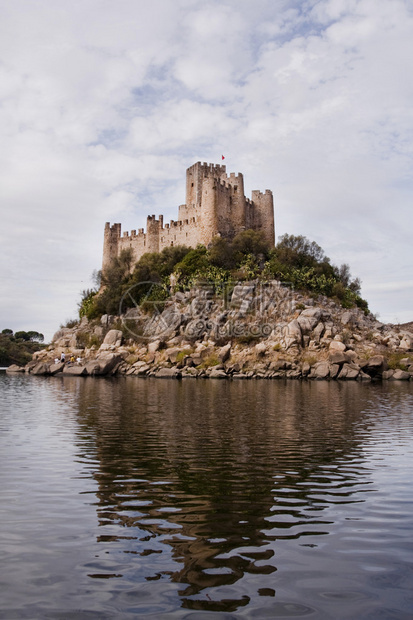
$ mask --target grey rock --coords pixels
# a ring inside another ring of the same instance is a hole
[[[199,318],[191,321],[186,325],[184,333],[186,338],[190,340],[196,340],[201,338],[208,330],[209,325],[207,320]]]
[[[337,351],[344,352],[346,349],[347,348],[345,344],[344,343],[337,340],[333,340],[330,344],[329,347],[330,351]]]
[[[393,380],[409,380],[410,378],[410,373],[402,370],[401,369],[397,369],[396,371],[395,369],[393,376],[390,378]]]
[[[340,365],[345,363],[349,361],[348,357],[347,356],[343,351],[331,350],[329,353],[329,362],[332,364],[338,364]]]
[[[100,371],[100,366],[98,361],[94,360],[87,363],[85,366],[87,374],[92,376],[101,374]]]
[[[234,305],[240,305],[244,299],[252,299],[255,289],[255,284],[245,285],[238,284],[234,287],[231,298],[231,303]]]
[[[367,364],[363,365],[363,371],[370,375],[372,377],[383,375],[381,374],[388,369],[387,361],[385,357],[381,355],[377,355],[372,357],[367,360]]]
[[[413,350],[413,338],[411,335],[405,334],[407,335],[403,335],[403,337],[398,347],[406,351],[410,351]]]
[[[313,308],[308,308],[304,309],[299,316],[311,318],[315,321],[314,325],[316,325],[322,316],[322,311],[320,308],[316,307],[311,307]]]
[[[256,345],[255,346],[255,351],[258,356],[264,356],[267,351],[267,347],[265,343],[263,342],[261,342]]]
[[[146,364],[139,366],[140,367],[134,369],[134,375],[140,376],[145,375],[149,372],[150,368],[151,367],[147,364]]]
[[[180,349],[176,347],[172,347],[165,350],[166,357],[171,363],[175,363],[177,360],[178,354],[180,353]]]
[[[155,376],[159,378],[169,378],[176,379],[180,378],[182,374],[180,370],[175,367],[171,367],[173,368],[161,368],[155,372]]]
[[[303,334],[306,335],[310,334],[319,322],[321,315],[321,310],[318,308],[310,308],[302,311],[300,315],[298,316],[297,321],[300,327]]]
[[[151,354],[156,352],[160,349],[162,341],[158,339],[154,341],[149,343],[147,346],[148,353]]]
[[[50,365],[49,369],[49,373],[52,375],[56,375],[57,374],[63,370],[65,366],[65,363],[63,362],[57,362],[59,363]]]
[[[209,378],[213,378],[224,379],[228,377],[228,376],[225,371],[221,369],[217,369],[213,368],[210,372],[209,374]]]
[[[330,373],[330,366],[328,362],[322,361],[317,363],[316,363],[312,369],[310,375],[311,378],[320,379],[324,379],[328,377]]]
[[[325,330],[325,326],[323,322],[321,320],[314,329],[313,332],[313,339],[317,342],[319,342],[321,337],[323,336]]]
[[[63,375],[76,376],[85,376],[88,374],[85,366],[66,366],[63,370]]]
[[[360,372],[360,368],[359,367],[352,364],[345,363],[342,368],[337,378],[340,379],[354,380],[358,378]]]
[[[21,366],[15,365],[17,364],[13,364],[6,368],[6,373],[23,373],[25,372],[25,368]]]
[[[341,315],[340,320],[343,325],[349,325],[353,324],[354,320],[355,317],[354,317],[352,312],[348,311],[346,311]]]
[[[218,357],[221,363],[225,363],[229,358],[231,353],[231,343],[228,343],[219,349],[218,353]]]
[[[145,325],[144,330],[144,336],[158,336],[169,337],[178,330],[179,326],[182,324],[183,316],[176,304],[171,304],[163,310],[161,314],[154,315]]]
[[[122,356],[114,353],[109,353],[105,355],[100,355],[95,361],[98,365],[98,369],[95,368],[93,374],[98,375],[106,375],[112,372],[117,365],[123,361]]]
[[[333,363],[331,364],[330,365],[330,371],[329,375],[331,379],[336,379],[340,371],[340,365],[338,364]]]
[[[111,329],[113,330],[109,330],[104,339],[103,344],[107,345],[116,346],[120,346],[121,344],[123,335],[121,330]]]
[[[44,362],[39,362],[30,370],[31,374],[36,375],[44,375],[49,374],[49,364],[43,363]]]
[[[283,333],[286,348],[296,345],[301,346],[302,344],[302,334],[300,325],[296,319],[294,319],[284,328]]]

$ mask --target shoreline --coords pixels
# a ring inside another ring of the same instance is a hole
[[[26,372],[33,375],[96,376],[146,376],[159,378],[276,379],[353,380],[364,381],[413,379],[413,325],[399,326],[380,323],[373,315],[364,313],[359,307],[345,308],[329,298],[320,296],[316,298],[294,291],[277,281],[263,283],[256,280],[237,284],[228,296],[217,294],[212,286],[195,287],[185,292],[175,292],[165,301],[146,312],[138,306],[130,308],[123,316],[105,316],[90,321],[85,317],[71,325],[59,329],[48,347],[35,353],[31,362],[24,367],[9,367],[6,372]]]

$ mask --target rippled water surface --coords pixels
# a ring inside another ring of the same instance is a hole
[[[112,379],[9,376],[0,373],[0,619],[11,619],[168,618],[300,618],[409,619],[413,618],[413,384],[400,382],[383,385],[364,385],[355,383],[193,380],[177,381],[129,378]]]

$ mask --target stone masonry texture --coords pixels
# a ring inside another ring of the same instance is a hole
[[[164,224],[162,214],[156,219],[154,215],[148,216],[146,232],[142,229],[121,233],[121,223],[116,223],[111,226],[108,221],[105,226],[102,270],[106,268],[114,257],[118,256],[123,249],[132,248],[134,263],[146,252],[160,252],[164,247],[182,245],[194,248],[200,243],[208,247],[214,237],[219,236],[230,239],[243,230],[251,229],[263,232],[266,240],[273,247],[275,242],[273,193],[268,189],[263,193],[258,190],[253,190],[251,199],[245,198],[243,174],[227,173],[225,165],[211,164],[197,162],[186,170],[186,203],[179,207],[178,220]]]

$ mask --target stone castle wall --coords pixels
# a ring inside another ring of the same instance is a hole
[[[133,252],[133,258],[136,262],[145,252],[160,252],[164,247],[180,245],[195,247],[199,244],[207,245],[218,235],[230,239],[242,230],[251,229],[262,231],[270,246],[275,244],[273,194],[269,189],[263,193],[254,189],[251,200],[245,197],[243,175],[233,173],[227,175],[225,166],[197,162],[186,171],[186,203],[179,207],[178,220],[164,224],[162,214],[157,220],[154,214],[147,217],[146,232],[142,229],[121,233],[121,223],[105,223],[103,259],[102,270],[106,268],[114,257],[118,256],[122,249],[131,248]]]

